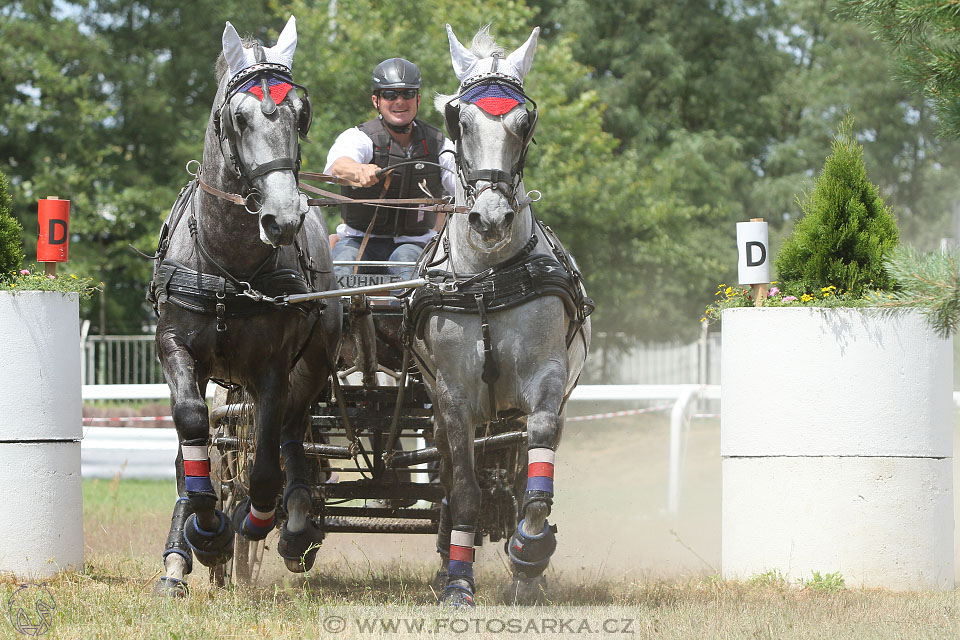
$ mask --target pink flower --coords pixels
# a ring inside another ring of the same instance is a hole
[[[780,291],[778,287],[774,286],[772,287],[771,287],[768,293],[769,296],[773,296],[779,293],[780,293]]]
[[[56,276],[52,275],[47,275],[46,277],[51,280],[55,280],[56,278]]]
[[[792,302],[797,300],[798,299],[794,296],[786,296],[782,298],[782,302]]]
[[[22,269],[19,273],[22,275],[29,275],[30,273],[30,271],[26,269]]]

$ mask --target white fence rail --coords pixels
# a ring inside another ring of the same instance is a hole
[[[618,384],[624,382],[655,385],[695,383],[700,384],[718,384],[720,374],[720,334],[704,332],[698,340],[692,343],[638,343],[625,347],[605,346],[606,342],[601,338],[595,339],[582,381],[597,384]],[[163,384],[164,378],[157,357],[154,335],[87,335],[84,330],[81,335],[81,378],[84,385]]]

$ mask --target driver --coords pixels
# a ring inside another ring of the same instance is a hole
[[[354,185],[342,187],[342,194],[354,199],[409,198],[439,197],[455,192],[454,145],[440,130],[416,118],[420,104],[421,72],[415,64],[402,58],[390,58],[377,65],[372,73],[371,101],[378,113],[377,117],[341,133],[329,151],[324,172],[346,179]],[[341,213],[343,222],[338,225],[332,256],[334,261],[371,260],[415,262],[430,238],[436,235],[437,212],[345,203]],[[389,267],[388,273],[405,281],[412,276],[413,267]],[[335,271],[338,278],[355,272],[352,266],[336,266]],[[386,176],[376,177],[379,169],[407,162]]]

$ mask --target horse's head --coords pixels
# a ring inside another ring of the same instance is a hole
[[[436,107],[443,112],[449,137],[456,142],[461,193],[457,193],[471,208],[468,218],[472,237],[471,242],[478,250],[495,251],[512,240],[513,221],[525,205],[521,182],[526,152],[532,139],[537,117],[536,104],[523,93],[523,79],[531,67],[539,33],[537,27],[523,45],[504,58],[502,49],[494,43],[485,27],[478,32],[469,50],[459,43],[451,27],[447,25],[453,66],[461,85],[457,96],[437,96]]]
[[[300,166],[300,137],[306,138],[313,115],[306,89],[292,80],[292,60],[297,38],[295,20],[291,16],[275,47],[265,48],[255,43],[245,47],[233,26],[228,22],[223,35],[223,55],[229,69],[222,80],[213,125],[225,163],[225,170],[242,183],[248,212],[258,215],[261,241],[271,246],[291,245],[307,210],[297,185]]]

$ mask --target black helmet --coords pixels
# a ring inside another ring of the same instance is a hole
[[[395,89],[410,88],[421,89],[421,72],[415,64],[403,58],[390,58],[377,65],[372,74],[371,89],[372,93],[376,93],[383,89]]]

